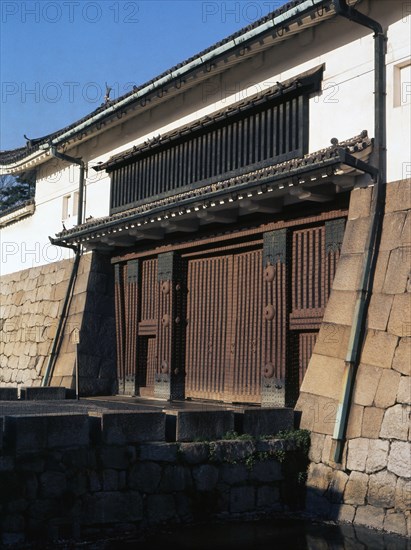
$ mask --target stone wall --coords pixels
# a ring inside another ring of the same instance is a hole
[[[73,258],[17,272],[0,278],[0,329],[0,386],[39,386],[46,370],[74,261]],[[60,350],[50,385],[74,388],[75,346],[73,342],[73,331],[79,329],[81,338],[79,348],[80,388],[82,394],[111,393],[115,380],[115,337],[112,271],[108,260],[98,256],[89,254],[82,256],[64,329]]]
[[[370,219],[369,214],[372,189],[359,189],[352,192],[349,215],[341,255],[331,293],[317,342],[302,387],[297,407],[302,413],[301,427],[312,431],[311,464],[309,471],[307,508],[311,513],[411,536],[411,450],[410,437],[411,369],[411,180],[388,184],[382,235],[367,320],[365,339],[354,387],[342,464],[335,464],[330,457],[337,406],[341,392],[348,341],[358,289],[365,242]]]
[[[292,442],[270,439],[258,441],[223,440],[211,442],[165,443],[165,414],[160,412],[120,412],[91,416],[84,414],[70,414],[5,417],[4,438],[1,442],[3,418],[0,417],[0,540],[8,544],[34,540],[86,538],[96,535],[100,537],[127,532],[136,533],[161,523],[185,523],[232,517],[257,517],[270,512],[287,510],[295,502],[289,490],[297,484],[295,474],[289,467],[298,452]]]

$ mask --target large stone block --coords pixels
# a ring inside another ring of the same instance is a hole
[[[389,442],[385,440],[373,439],[375,440],[369,440],[368,456],[366,462],[366,473],[374,473],[382,470],[387,467],[389,446]]]
[[[165,413],[154,411],[123,411],[121,412],[107,412],[101,413],[101,436],[104,443],[118,445],[151,441],[165,441]]]
[[[371,298],[368,310],[367,321],[367,327],[370,329],[385,331],[387,327],[389,317],[394,297],[393,295],[390,295],[378,293],[374,293]]]
[[[274,460],[267,460],[254,463],[252,469],[250,473],[250,478],[260,482],[267,483],[275,481],[279,481],[283,479],[282,470],[281,464]]]
[[[398,245],[400,238],[404,225],[406,217],[406,212],[402,211],[397,212],[386,212],[384,216],[381,240],[380,245],[380,250],[384,251],[389,250],[395,249]]]
[[[410,407],[398,404],[386,410],[381,427],[380,437],[387,439],[396,439],[406,441],[408,438],[408,431],[410,423]]]
[[[253,511],[255,506],[255,488],[251,486],[244,486],[242,487],[232,487],[230,494],[230,510],[233,514]]]
[[[398,341],[398,337],[394,335],[382,331],[368,330],[366,336],[364,346],[361,357],[361,362],[366,364],[384,368],[391,368],[393,357]]]
[[[355,523],[357,524],[376,529],[381,529],[383,525],[385,514],[385,510],[373,506],[367,505],[369,506],[359,506],[355,518]]]
[[[370,406],[373,404],[380,378],[382,373],[382,369],[374,366],[364,364],[360,364],[357,373],[353,393],[353,402],[359,405],[366,406]]]
[[[328,489],[334,474],[334,470],[330,467],[323,464],[315,464],[311,463],[308,470],[307,483],[307,489],[314,490],[318,493],[321,494],[325,493]]]
[[[369,480],[368,499],[368,503],[379,508],[391,508],[394,506],[395,490],[397,478],[394,474],[385,470],[380,472],[370,475]]]
[[[410,477],[411,467],[411,443],[407,442],[393,441],[391,444],[390,451],[388,459],[388,470],[401,477],[408,478]]]
[[[398,294],[406,292],[410,269],[409,253],[407,256],[407,249],[403,248],[398,248],[390,252],[389,260],[382,290],[386,294]]]
[[[75,414],[62,414],[58,415],[16,416],[5,416],[5,432],[8,442],[20,453],[42,450],[48,448],[62,448],[74,446],[81,446],[89,444],[89,420],[87,415]]]
[[[309,460],[312,462],[317,463],[321,462],[322,457],[322,453],[324,442],[326,436],[322,434],[312,433],[311,436],[311,443],[309,453]]]
[[[325,311],[323,320],[324,322],[339,325],[345,325],[349,326],[352,324],[353,314],[357,297],[357,292],[351,291],[332,290]]]
[[[230,411],[177,411],[176,436],[176,441],[180,441],[184,442],[191,441],[198,439],[214,440],[220,438],[229,431],[233,431],[234,427],[234,413]]]
[[[338,410],[338,400],[301,392],[295,409],[302,412],[300,427],[303,429],[307,429],[313,432],[323,434],[332,435],[334,430],[337,408]]]
[[[343,378],[345,368],[345,364],[344,360],[320,355],[314,353],[310,360],[309,368],[303,381],[301,388],[302,392],[318,395],[335,400],[339,399],[341,392],[341,385]]]
[[[127,468],[131,459],[132,453],[128,451],[127,447],[123,446],[110,446],[102,445],[99,450],[99,459],[101,464],[103,468],[119,469],[119,470]]]
[[[275,435],[280,431],[293,429],[294,425],[294,410],[291,408],[248,408],[243,410],[243,412],[236,415],[236,421],[239,420],[239,429],[242,433],[252,435],[257,437],[264,435]]]
[[[411,376],[401,376],[399,383],[396,399],[397,402],[400,403],[411,405]]]
[[[343,243],[341,252],[344,254],[356,253],[361,254],[364,252],[370,221],[369,217],[353,219],[348,222],[345,230]]]
[[[230,485],[242,484],[248,479],[249,473],[245,465],[241,464],[222,464],[219,468],[219,476],[220,482]]]
[[[398,346],[395,351],[394,360],[393,358],[392,368],[397,371],[407,376],[411,376],[411,338],[406,337],[404,338],[400,338]]]
[[[212,444],[214,446],[210,450],[210,459],[220,462],[232,462],[244,460],[253,454],[255,450],[255,445],[253,441],[231,440],[225,441],[218,441]]]
[[[397,372],[391,369],[385,369],[382,373],[377,390],[374,401],[375,407],[386,408],[390,407],[395,404],[401,375]]]
[[[384,529],[385,531],[398,534],[402,536],[407,536],[407,530],[406,519],[404,514],[388,510],[384,522]]]
[[[368,489],[369,476],[364,473],[353,471],[350,474],[348,481],[345,487],[344,496],[344,502],[347,504],[351,504],[356,506],[364,504]]]
[[[46,471],[40,475],[39,483],[40,487],[40,498],[60,498],[65,493],[67,486],[67,481],[66,476],[64,472],[50,471]]]
[[[388,330],[391,334],[405,338],[411,336],[411,292],[395,295],[388,325]]]
[[[347,351],[349,338],[351,330],[350,326],[322,322],[314,349],[315,354],[341,359],[345,359]]]
[[[345,488],[348,481],[349,477],[345,472],[341,471],[335,470],[332,475],[330,483],[327,492],[327,496],[331,502],[335,503],[339,503],[343,502],[343,497]]]
[[[348,470],[353,470],[363,472],[365,471],[366,463],[368,455],[369,440],[365,438],[359,438],[355,439],[351,439],[348,443],[347,466]]]
[[[403,211],[411,208],[411,179],[404,179],[399,181],[390,183],[387,186],[387,190],[385,211],[387,212]]]
[[[380,250],[378,254],[376,266],[373,283],[373,293],[381,293],[385,280],[391,251],[382,251]]]
[[[351,405],[346,434],[347,439],[352,439],[364,436],[365,437],[369,437],[364,435],[362,432],[364,412],[367,409],[362,406],[353,403]]]
[[[330,519],[340,522],[347,523],[352,523],[355,515],[356,509],[354,506],[339,503],[331,505],[330,512]]]
[[[349,210],[348,216],[348,220],[354,220],[358,218],[368,217],[370,212],[370,208],[372,193],[372,188],[356,188],[351,192]]]
[[[3,425],[4,421],[3,417],[0,417],[0,450],[2,449],[3,445]]]
[[[21,399],[30,400],[62,400],[66,399],[66,389],[63,387],[21,387]]]
[[[219,471],[217,467],[212,465],[205,464],[193,468],[193,475],[195,486],[198,491],[212,491],[215,487],[217,483],[219,475]]]
[[[359,254],[343,254],[339,259],[336,272],[332,286],[333,290],[348,291],[355,291],[359,289],[363,263],[363,253]]]
[[[192,482],[190,470],[188,466],[180,465],[166,465],[163,470],[162,476],[159,488],[160,492],[169,493],[179,491],[189,491],[192,486]]]
[[[411,510],[411,480],[407,480],[403,478],[398,478],[396,486],[395,495],[395,509],[403,511]]]
[[[140,453],[139,456],[141,460],[165,462],[175,462],[177,458],[177,452],[178,446],[174,443],[146,443],[141,445],[139,449]]]
[[[202,442],[197,443],[181,443],[179,447],[180,454],[182,459],[186,462],[190,464],[196,464],[208,461],[209,452],[209,448],[208,443]]]

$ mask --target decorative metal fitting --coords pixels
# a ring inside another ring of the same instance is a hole
[[[168,374],[169,370],[169,366],[167,361],[163,360],[161,364],[161,365],[160,369],[162,374]]]
[[[163,328],[165,328],[169,327],[170,323],[170,316],[168,314],[164,314],[162,318],[162,324]]]
[[[272,363],[268,363],[263,367],[262,372],[264,378],[269,379],[273,377],[274,375],[274,366]]]
[[[165,294],[169,294],[170,290],[170,281],[166,280],[167,281],[162,281],[161,285],[161,289],[164,295]]]
[[[265,268],[264,273],[264,278],[265,282],[271,282],[275,280],[276,274],[276,270],[275,266],[271,265],[269,265]]]
[[[268,321],[273,319],[275,315],[276,311],[274,306],[271,304],[269,305],[267,305],[264,309],[264,319]]]

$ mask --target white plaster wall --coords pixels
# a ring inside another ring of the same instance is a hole
[[[338,17],[261,52],[235,66],[231,65],[224,71],[162,103],[145,110],[136,110],[134,114],[84,143],[67,151],[71,156],[81,156],[88,166],[85,195],[85,218],[106,216],[109,212],[110,179],[106,173],[96,172],[91,167],[156,135],[166,133],[222,108],[250,97],[261,91],[323,63],[325,68],[322,92],[310,98],[309,152],[329,146],[332,136],[342,140],[352,137],[366,128],[372,137],[374,133],[373,57],[374,53],[374,39],[367,29]],[[66,257],[70,252],[63,250],[53,251],[47,237],[61,231],[62,203],[64,195],[74,192],[78,186],[78,169],[52,159],[41,167],[36,192],[36,210],[35,215],[2,229],[2,254],[0,269],[3,274]],[[404,17],[404,3],[396,0],[390,1],[381,0],[372,2],[364,2],[360,8],[388,28],[387,59],[387,127],[388,149],[388,182],[411,175],[410,148],[410,102],[396,105],[394,79],[396,67],[410,57],[411,16]],[[44,251],[27,255],[26,250]]]

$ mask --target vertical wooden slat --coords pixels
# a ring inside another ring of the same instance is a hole
[[[112,210],[117,210],[139,201],[210,178],[214,178],[235,169],[253,165],[258,162],[271,159],[275,162],[276,157],[285,155],[294,156],[307,152],[308,142],[308,99],[303,94],[296,98],[285,100],[281,103],[269,104],[251,114],[244,113],[242,118],[228,119],[224,122],[220,121],[183,138],[179,138],[179,143],[171,140],[168,145],[157,146],[151,151],[145,150],[140,157],[124,166],[120,166],[112,172],[112,180],[110,206]]]

